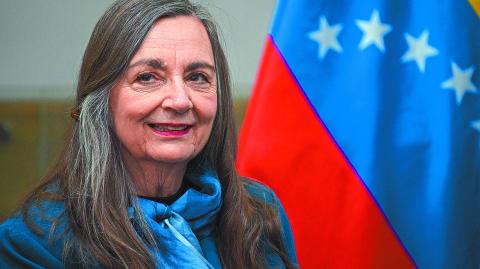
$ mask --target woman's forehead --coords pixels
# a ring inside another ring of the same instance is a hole
[[[208,39],[208,35],[203,24],[197,17],[193,16],[175,16],[173,17],[167,17],[159,19],[151,28],[147,36],[154,36],[159,35],[168,37],[169,36],[173,37],[182,36],[182,35],[186,38],[196,36],[194,37],[204,38]]]
[[[179,56],[196,57],[205,61],[213,61],[213,54],[211,44],[207,33],[204,26],[196,17],[190,16],[179,16],[175,17],[161,19],[154,24],[145,38],[136,54],[133,58],[132,62],[141,58],[147,57],[162,58],[178,58]],[[167,62],[170,59],[162,59]]]

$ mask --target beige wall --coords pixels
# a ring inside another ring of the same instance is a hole
[[[86,45],[91,31],[96,21],[106,8],[111,4],[112,0],[0,0],[0,100],[4,99],[59,98],[73,96],[73,91],[83,51]],[[231,65],[235,95],[245,97],[249,93],[256,71],[259,59],[270,23],[274,7],[274,0],[204,0],[200,2],[209,8],[219,23],[221,27],[226,44],[226,52]]]

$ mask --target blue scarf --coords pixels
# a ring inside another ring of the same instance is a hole
[[[196,268],[200,269],[207,268],[214,268],[205,258],[199,241],[208,236],[212,233],[213,225],[211,225],[220,209],[221,203],[221,186],[218,180],[210,171],[201,176],[190,180],[196,188],[190,188],[179,198],[169,206],[162,203],[142,198],[138,198],[138,202],[142,211],[143,216],[154,235],[156,240],[158,249],[150,249],[156,261],[157,268]],[[130,215],[133,219],[133,208],[129,208]]]

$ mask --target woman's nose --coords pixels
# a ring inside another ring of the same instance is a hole
[[[171,83],[171,84],[168,90],[169,92],[167,96],[162,103],[162,107],[165,109],[169,109],[173,110],[178,113],[184,113],[191,109],[193,105],[191,101],[188,89],[183,81],[175,81]]]

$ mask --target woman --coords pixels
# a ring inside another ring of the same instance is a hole
[[[76,267],[145,268],[294,268],[296,261],[291,232],[284,212],[274,194],[264,186],[239,177],[234,167],[236,145],[227,62],[219,42],[215,25],[205,10],[185,0],[122,0],[110,7],[96,25],[85,52],[78,82],[76,104],[71,116],[76,119],[69,142],[56,166],[43,183],[28,196],[20,211],[0,226],[0,268],[18,267],[51,268]]]

